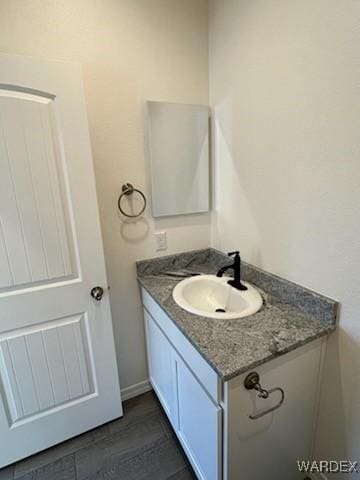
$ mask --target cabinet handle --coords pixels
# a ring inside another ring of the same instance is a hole
[[[260,398],[267,399],[271,394],[276,392],[280,392],[280,400],[276,405],[254,415],[249,415],[249,419],[255,420],[260,418],[276,410],[281,407],[284,402],[285,398],[285,394],[284,390],[280,387],[276,387],[268,390],[262,388],[260,384],[260,378],[258,372],[252,372],[247,375],[244,381],[245,388],[249,390],[254,389],[258,391],[258,395]]]

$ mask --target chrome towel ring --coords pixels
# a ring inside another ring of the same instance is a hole
[[[123,185],[122,186],[122,192],[119,197],[118,200],[118,207],[120,212],[125,216],[131,218],[135,218],[140,216],[144,212],[146,208],[147,202],[145,195],[138,189],[134,188],[132,184],[128,183],[127,183]],[[125,212],[121,206],[121,201],[124,196],[128,196],[133,194],[134,192],[138,193],[142,198],[143,202],[143,206],[139,212],[135,214],[130,214]]]

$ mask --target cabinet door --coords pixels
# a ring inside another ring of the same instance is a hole
[[[144,314],[146,333],[148,363],[149,375],[150,381],[163,407],[172,423],[174,420],[174,389],[173,366],[172,347],[167,338],[154,320],[148,312],[144,309]]]
[[[214,403],[202,386],[198,380],[183,361],[176,355],[175,362],[175,366],[177,385],[177,408],[178,436],[199,479],[208,480],[219,480],[221,477],[221,437],[222,433],[221,410],[220,406]]]

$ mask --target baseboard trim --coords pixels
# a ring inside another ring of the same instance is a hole
[[[125,401],[135,397],[151,390],[152,388],[151,384],[150,384],[149,380],[145,380],[143,381],[125,388],[121,390],[121,395],[122,401]]]

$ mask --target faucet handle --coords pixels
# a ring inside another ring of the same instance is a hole
[[[234,252],[230,252],[226,255],[231,256],[235,256],[233,255],[238,256],[239,256],[239,253],[241,252],[237,251],[232,251]]]

